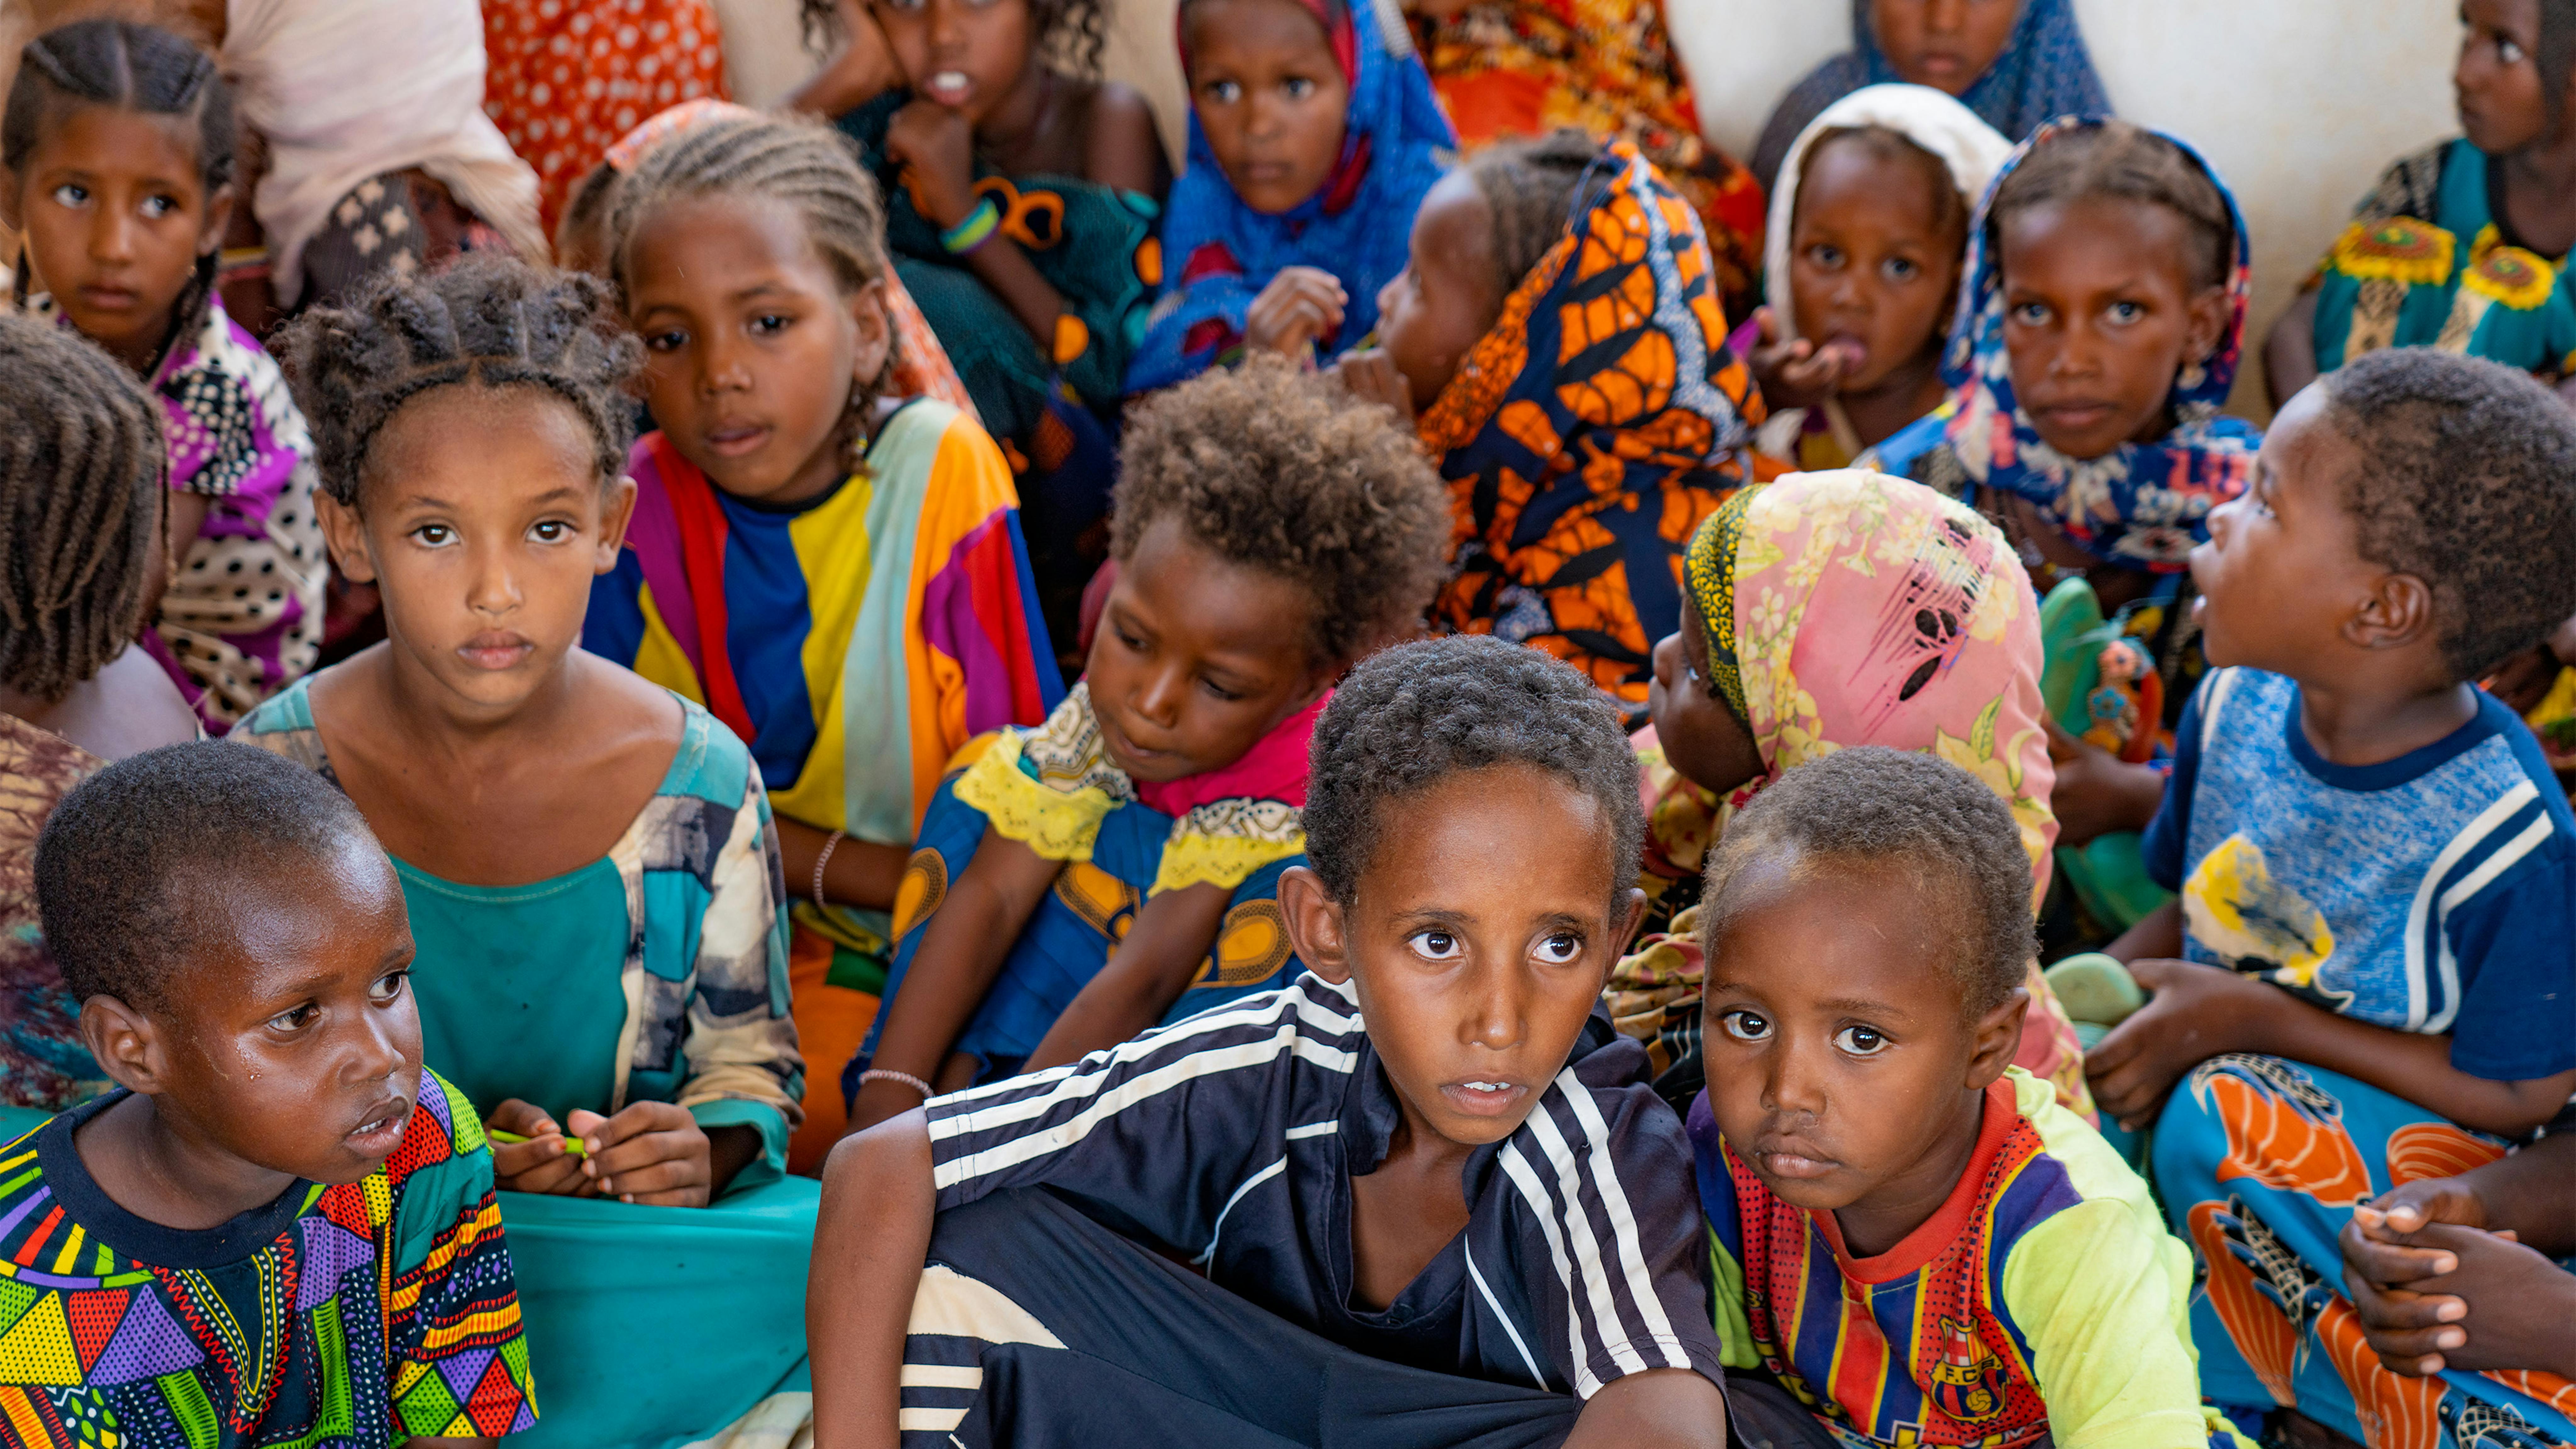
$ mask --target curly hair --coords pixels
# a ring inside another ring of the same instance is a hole
[[[1463,772],[1514,763],[1543,771],[1594,800],[1609,828],[1607,860],[1613,916],[1632,883],[1644,829],[1636,759],[1617,708],[1585,675],[1543,653],[1487,636],[1458,635],[1406,643],[1369,657],[1354,670],[1335,694],[1313,733],[1307,803],[1302,814],[1309,864],[1338,902],[1349,907],[1375,853],[1389,806]]]
[[[1108,21],[1101,0],[1030,0],[1037,51],[1057,72],[1077,78],[1096,79],[1100,74],[1100,57],[1106,41]],[[817,58],[827,58],[846,31],[836,0],[799,0],[799,18],[804,48]]]
[[[54,702],[109,664],[135,636],[142,620],[153,534],[160,527],[166,458],[158,406],[128,369],[79,336],[40,320],[0,315],[0,535],[8,540],[0,561],[0,679],[41,701]]]
[[[2343,484],[2344,503],[2356,520],[2360,553],[2372,563],[2422,578],[2431,589],[2443,661],[2455,679],[2474,680],[2576,614],[2576,415],[2549,389],[2518,369],[2422,347],[2367,353],[2324,379],[2328,419],[2362,456]]]
[[[1337,382],[1266,355],[1232,370],[1215,370],[1138,403],[1127,424],[1113,514],[1112,554],[1123,563],[1156,520],[1172,515],[1192,538],[1228,561],[1286,578],[1310,590],[1316,602],[1311,644],[1318,662],[1351,662],[1418,621],[1445,572],[1450,526],[1446,489],[1410,434],[1388,409],[1352,398]]]
[[[1718,934],[1743,910],[1744,898],[1733,889],[1756,862],[1785,865],[1791,870],[1896,864],[1910,872],[1926,910],[1926,928],[1945,932],[1947,965],[1970,1019],[1999,1007],[2023,981],[2036,948],[2031,905],[2031,864],[2010,808],[1976,777],[1931,755],[1879,746],[1840,749],[1787,771],[1730,821],[1708,861],[1700,945],[1713,965]]]
[[[204,959],[208,930],[220,928],[221,914],[206,905],[233,895],[242,881],[260,878],[303,885],[324,875],[314,867],[354,841],[374,850],[376,840],[353,803],[323,777],[276,754],[237,742],[198,741],[148,750],[111,765],[64,795],[36,842],[34,882],[46,943],[75,999],[104,995],[150,1011],[167,1006],[166,984],[187,964]]]
[[[358,507],[369,447],[402,405],[431,390],[458,385],[541,388],[565,400],[585,423],[595,445],[594,463],[603,483],[621,476],[635,423],[628,385],[641,368],[643,345],[627,332],[606,285],[590,275],[535,268],[505,256],[477,255],[429,275],[376,274],[340,305],[312,308],[282,332],[282,353],[296,402],[311,425],[323,488],[337,503]]]
[[[1567,127],[1535,140],[1494,146],[1478,153],[1464,167],[1493,215],[1492,263],[1501,295],[1508,295],[1567,233],[1582,180],[1603,153],[1603,144],[1582,129]]]
[[[2201,290],[2226,285],[2234,254],[2234,226],[2227,200],[2212,177],[2188,153],[2167,138],[2129,122],[2115,120],[2052,137],[2031,151],[2004,179],[1990,207],[1989,234],[1998,237],[2006,219],[2023,211],[2095,197],[2124,199],[2167,208],[2187,223],[2186,273]]]

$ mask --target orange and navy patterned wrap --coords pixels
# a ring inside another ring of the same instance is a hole
[[[1713,265],[1697,214],[1630,142],[1612,142],[1579,187],[1570,230],[1508,297],[1502,314],[1419,424],[1451,487],[1457,573],[1435,607],[1447,628],[1524,642],[1575,665],[1627,705],[1644,705],[1653,642],[1678,628],[1683,552],[1699,524],[1748,479],[1745,448],[1764,411],[1744,363],[1729,352]]]

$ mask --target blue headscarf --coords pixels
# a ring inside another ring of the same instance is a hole
[[[1240,344],[1250,303],[1279,270],[1294,264],[1332,272],[1349,295],[1342,327],[1326,346],[1348,346],[1376,329],[1376,292],[1406,266],[1411,222],[1423,196],[1445,171],[1457,141],[1402,24],[1388,26],[1373,0],[1299,0],[1325,27],[1351,90],[1342,156],[1319,193],[1282,215],[1263,215],[1241,200],[1219,167],[1193,110],[1186,169],[1173,186],[1165,213],[1162,262],[1170,282],[1131,361],[1126,384],[1131,393],[1166,387],[1195,375]]]
[[[2111,107],[2085,44],[2071,0],[2021,0],[2021,9],[2007,43],[1994,62],[1959,99],[2009,140],[2022,141],[2051,119],[2069,114],[2110,115]],[[1852,0],[1855,48],[1825,62],[1790,91],[1767,124],[1755,153],[1754,175],[1770,187],[1791,144],[1813,119],[1836,100],[1862,87],[1902,81],[1877,41],[1872,20],[1873,0]]]

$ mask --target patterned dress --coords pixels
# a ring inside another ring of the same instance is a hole
[[[552,236],[572,190],[621,137],[660,111],[692,99],[726,96],[717,11],[707,0],[517,0],[483,6],[487,63],[484,108],[518,155],[537,172],[543,233]]]

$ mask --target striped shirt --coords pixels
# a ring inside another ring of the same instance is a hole
[[[1683,1123],[1648,1087],[1644,1052],[1596,1015],[1526,1121],[1504,1140],[1476,1149],[1463,1172],[1470,1223],[1383,1312],[1353,1308],[1352,1179],[1382,1163],[1402,1109],[1367,1037],[1354,990],[1305,973],[1292,985],[1181,1021],[1072,1065],[939,1098],[928,1105],[938,1207],[957,1208],[997,1190],[1044,1186],[1080,1204],[1090,1216],[1202,1266],[1213,1282],[1294,1323],[1369,1356],[1435,1371],[1588,1396],[1624,1375],[1659,1368],[1693,1368],[1722,1386],[1723,1371],[1710,1311],[1703,1223]]]

